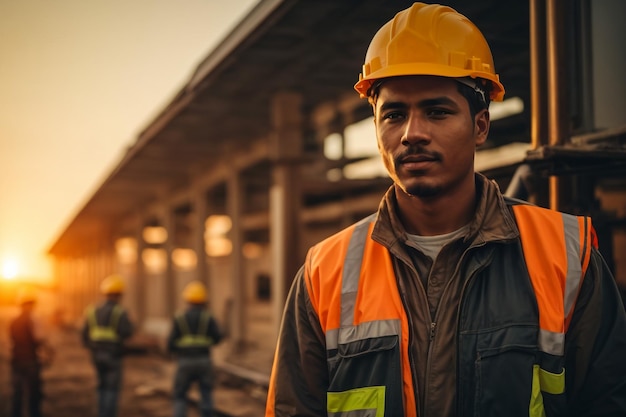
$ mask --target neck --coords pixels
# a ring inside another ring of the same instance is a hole
[[[453,232],[470,223],[475,214],[476,196],[476,187],[473,177],[470,184],[458,188],[457,192],[451,192],[444,195],[427,198],[422,198],[409,195],[396,186],[395,191],[399,209],[399,216],[408,233],[424,236],[435,236]]]

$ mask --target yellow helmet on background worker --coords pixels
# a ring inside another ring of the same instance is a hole
[[[190,303],[199,304],[207,302],[207,293],[205,285],[198,281],[192,281],[186,285],[183,294],[183,298],[186,302]]]
[[[33,288],[29,287],[21,287],[18,292],[17,295],[17,301],[18,305],[23,305],[27,303],[33,303],[37,301],[37,296],[36,292]]]
[[[117,274],[113,274],[108,276],[101,282],[100,289],[102,293],[106,295],[115,294],[123,294],[125,287],[123,278]]]
[[[495,70],[491,50],[480,30],[467,18],[450,7],[434,4],[414,3],[412,6],[396,14],[394,18],[381,27],[374,36],[367,51],[364,65],[358,81],[354,87],[363,99],[369,97],[371,86],[376,80],[389,77],[415,75],[430,75],[457,78],[469,77],[474,79],[480,78],[491,82],[490,98],[495,101],[503,101],[504,89]]]

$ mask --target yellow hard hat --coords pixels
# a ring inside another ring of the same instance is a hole
[[[205,286],[201,282],[197,281],[193,281],[187,284],[183,292],[183,296],[184,300],[190,303],[205,303],[207,299],[207,292]]]
[[[18,292],[17,297],[17,302],[20,306],[26,303],[36,302],[37,298],[37,294],[36,294],[35,290],[29,287],[21,287]]]
[[[490,81],[493,87],[490,93],[491,100],[502,101],[504,94],[504,89],[495,70],[492,56],[489,46],[481,32],[471,21],[450,7],[433,4],[415,3],[410,7],[396,14],[394,18],[381,27],[374,36],[367,51],[364,65],[358,81],[354,87],[362,98],[367,98],[369,89],[375,80],[388,77],[412,75],[431,75],[455,78],[469,77],[480,78]]]
[[[101,282],[100,289],[103,294],[120,294],[124,292],[125,287],[123,278],[117,274],[113,274],[108,276]]]

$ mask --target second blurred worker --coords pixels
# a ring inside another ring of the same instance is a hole
[[[122,383],[122,359],[124,347],[123,343],[133,334],[133,326],[126,311],[120,304],[124,291],[124,282],[121,276],[116,274],[106,277],[102,282],[100,287],[101,293],[107,298],[99,307],[91,306],[87,309],[85,324],[83,328],[82,336],[84,345],[91,350],[92,358],[98,377],[98,417],[115,417],[117,413],[118,398]]]
[[[211,315],[207,307],[207,292],[205,287],[200,281],[193,281],[186,286],[183,292],[183,297],[188,306],[184,312],[175,316],[173,320],[171,333],[168,339],[168,350],[177,356],[177,368],[174,381],[174,417],[185,417],[187,412],[187,393],[193,383],[198,382],[201,397],[200,408],[202,417],[207,417],[211,415],[213,407],[211,395],[214,377],[210,354],[211,346],[218,343],[222,337],[216,321]]]

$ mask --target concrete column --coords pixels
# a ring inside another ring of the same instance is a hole
[[[164,273],[164,277],[165,313],[164,311],[166,317],[171,317],[175,313],[176,307],[177,292],[176,275],[173,266],[173,252],[176,246],[175,238],[176,234],[176,216],[172,209],[166,206],[161,217],[161,224],[165,229],[167,233],[167,238],[164,244],[164,249],[166,253],[166,269]]]
[[[273,157],[272,182],[270,193],[270,240],[272,251],[272,270],[271,293],[274,327],[277,335],[285,299],[296,272],[303,261],[301,250],[299,213],[301,206],[301,189],[300,166],[303,150],[303,117],[301,109],[301,96],[295,93],[283,92],[276,95],[273,100],[272,107],[272,117],[273,131],[271,136],[270,153]]]
[[[245,340],[246,325],[245,316],[245,284],[243,264],[245,261],[242,254],[243,238],[243,232],[241,224],[243,201],[243,186],[240,174],[236,172],[229,177],[227,187],[227,210],[228,214],[232,220],[232,227],[230,233],[230,238],[232,243],[231,264],[231,278],[233,301],[231,328],[232,336],[236,346]]]
[[[197,256],[196,275],[196,279],[204,283],[209,287],[208,274],[208,269],[206,249],[205,234],[206,227],[205,223],[208,216],[208,209],[207,198],[205,190],[199,190],[195,193],[193,205],[194,209],[193,248]]]
[[[241,346],[245,339],[246,329],[245,287],[244,264],[245,260],[243,256],[242,246],[243,246],[242,210],[243,206],[243,186],[240,173],[235,172],[228,178],[227,191],[227,212],[232,220],[232,227],[230,233],[230,238],[232,243],[231,264],[231,280],[233,299],[231,329],[232,339],[235,347]]]
[[[138,227],[136,231],[137,251],[136,277],[135,298],[134,302],[136,307],[136,318],[138,326],[140,329],[146,317],[146,293],[145,295],[146,279],[145,264],[142,255],[146,245],[143,236],[144,221],[142,220],[138,222]]]

